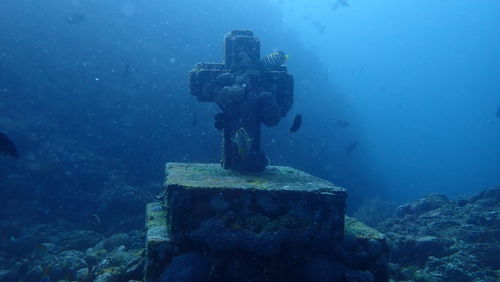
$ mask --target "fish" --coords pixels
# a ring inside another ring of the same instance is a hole
[[[253,140],[249,135],[246,130],[242,127],[237,130],[233,139],[232,140],[236,145],[240,159],[245,160],[247,159],[252,146]]]
[[[288,59],[289,56],[287,55],[283,52],[281,51],[277,51],[279,52],[274,52],[268,55],[261,59],[261,64],[264,68],[268,68],[268,69],[277,67],[282,65],[285,64]]]
[[[340,128],[345,128],[350,126],[350,122],[342,120],[337,120],[335,123],[336,126]]]
[[[351,5],[345,0],[336,0],[334,4],[332,6],[332,10],[334,11],[338,9],[338,8],[342,6],[343,7],[348,7]]]
[[[78,12],[73,12],[66,20],[66,22],[69,24],[77,24],[83,22],[86,18],[87,17],[83,14]]]
[[[497,110],[496,117],[499,118],[500,118],[500,106]]]
[[[302,121],[302,117],[301,114],[297,114],[294,119],[292,125],[290,129],[290,133],[292,133],[296,132],[300,129]]]
[[[13,142],[12,141],[5,133],[1,132],[0,133],[0,154],[3,155],[15,157],[19,156],[18,155],[17,150]]]

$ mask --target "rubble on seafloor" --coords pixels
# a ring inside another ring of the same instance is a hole
[[[119,233],[106,237],[102,234],[89,230],[71,230],[71,223],[36,224],[25,231],[29,234],[22,238],[12,240],[10,249],[4,245],[0,253],[0,281],[23,281],[27,282],[52,281],[127,281],[142,278],[143,264],[143,232],[139,230],[132,230],[127,233]]]
[[[412,203],[400,206],[394,216],[379,224],[376,229],[384,233],[390,248],[389,267],[391,281],[499,281],[500,257],[500,187],[495,187],[468,198],[448,199],[445,195],[432,194]],[[27,226],[23,236],[13,236],[3,240],[0,250],[0,281],[117,281],[142,280],[144,265],[144,233],[139,230],[109,235],[90,230],[75,229],[70,222],[55,222]],[[333,275],[325,271],[334,266],[324,258],[311,261],[304,269],[318,275],[312,277],[318,281],[324,281],[321,275]],[[374,231],[363,225],[356,227],[359,222],[347,216],[345,224],[346,228],[345,238],[370,238],[370,234],[351,234],[351,232]],[[171,269],[165,268],[165,273],[173,271],[175,267],[181,267],[187,262],[198,261],[202,264],[204,257],[194,253],[177,256]],[[350,272],[351,278],[360,281],[371,281],[367,272]]]

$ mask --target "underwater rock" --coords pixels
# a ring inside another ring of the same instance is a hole
[[[123,276],[124,280],[142,280],[144,276],[144,272],[145,260],[143,254],[145,252],[141,252],[141,256],[137,256],[137,252],[136,254],[136,258],[128,263],[125,267],[125,272]]]
[[[443,195],[430,195],[413,203],[402,206],[396,216],[379,224],[378,229],[385,233],[389,238],[391,243],[391,272],[394,278],[417,281],[498,281],[499,277],[496,270],[500,269],[500,259],[498,255],[500,251],[500,187],[493,187],[469,198],[451,201]]]
[[[44,275],[44,270],[42,266],[38,265],[37,265],[27,271],[26,275],[23,276],[23,281],[40,281],[43,279]],[[5,280],[0,280],[1,281],[7,281]]]
[[[90,273],[88,268],[82,268],[78,270],[77,269],[76,276],[77,277],[75,277],[77,281],[84,281],[88,279]]]
[[[207,257],[199,253],[191,252],[174,257],[169,265],[165,270],[160,276],[160,282],[182,282],[201,281],[205,281],[208,277],[208,273],[210,269],[209,261]]]
[[[388,234],[391,239],[391,253],[392,257],[397,257],[399,262],[424,264],[429,256],[440,257],[447,255],[451,253],[448,249],[452,244],[451,241],[432,236],[412,237],[398,237],[394,234]]]
[[[108,238],[108,242],[104,242],[102,241],[94,247],[89,249],[85,258],[93,267],[90,276],[96,277],[96,281],[125,281],[137,279],[141,279],[143,276],[143,271],[144,264],[143,249],[132,249],[128,250],[123,244],[113,248],[118,242],[123,241],[124,236],[121,234],[116,234],[119,235]],[[98,249],[97,246],[101,247],[105,247],[112,250],[108,252],[105,248]]]
[[[386,281],[389,279],[387,265],[389,254],[389,247],[385,235],[353,218],[345,216],[345,236],[341,243],[334,247],[334,252],[339,259],[351,270],[368,270],[375,281]]]
[[[0,269],[0,281],[15,281],[16,274],[11,270]]]
[[[118,233],[102,240],[96,244],[93,248],[90,249],[95,250],[99,250],[104,249],[108,251],[109,252],[122,245],[127,246],[131,244],[133,240],[128,234],[124,233]]]
[[[372,274],[368,271],[348,271],[345,276],[345,281],[352,282],[371,282],[375,281],[375,280]]]
[[[93,281],[94,282],[102,282],[119,281],[116,279],[118,278],[114,276],[113,273],[106,272],[106,273],[99,274]]]
[[[64,237],[62,241],[65,248],[68,249],[79,250],[83,250],[93,246],[100,241],[103,237],[103,235],[94,231],[90,230],[70,230]]]
[[[333,261],[331,259],[320,257],[318,257],[306,263],[303,268],[303,271],[306,281],[314,282],[333,281],[338,281],[342,280],[345,272],[348,268],[344,265],[339,262]]]
[[[419,215],[425,212],[439,208],[445,205],[450,204],[450,200],[444,195],[440,194],[432,194],[426,196],[422,199],[414,203],[410,204],[406,204],[401,206],[397,208],[396,213],[397,216],[413,215],[414,214]]]
[[[61,279],[76,279],[77,270],[87,267],[87,263],[83,258],[85,254],[79,251],[71,250],[69,251],[65,251],[54,257],[51,263],[47,267],[51,270],[49,274],[51,278],[56,280]]]

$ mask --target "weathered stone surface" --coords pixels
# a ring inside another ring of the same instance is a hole
[[[205,102],[215,102],[222,111],[215,116],[215,128],[223,132],[222,159],[221,164],[224,168],[242,172],[262,172],[269,163],[261,146],[261,125],[274,126],[284,117],[291,108],[293,103],[294,81],[293,76],[287,72],[287,67],[280,65],[270,67],[263,67],[260,61],[260,40],[249,30],[233,30],[224,37],[224,63],[199,63],[191,70],[189,80],[191,94],[197,97],[198,101]],[[238,143],[233,142],[235,135],[241,129],[245,132],[244,136],[245,142]]]
[[[173,247],[171,238],[168,232],[167,215],[165,208],[161,202],[156,202],[152,203],[149,203],[146,208],[146,248],[145,271],[145,279],[148,280],[155,278],[160,274],[159,271],[168,263],[173,252]]]
[[[364,271],[368,271],[373,278],[373,281],[387,281],[389,277],[387,266],[389,253],[389,246],[385,235],[359,221],[354,218],[345,216],[345,237],[341,243],[336,245],[335,250],[336,257],[351,269],[359,269]],[[361,273],[352,273],[353,277]]]
[[[190,78],[189,78],[191,94],[197,97],[198,101],[203,102],[213,102],[215,96],[218,89],[213,87],[213,81],[217,81],[218,77],[229,72],[225,69],[223,64],[211,63],[199,63],[195,65],[194,70],[190,72]]]
[[[225,249],[240,249],[261,254],[264,249],[271,254],[279,252],[282,245],[294,245],[323,240],[341,239],[343,235],[345,202],[346,193],[344,189],[300,171],[287,167],[274,166],[258,174],[243,174],[222,169],[218,164],[192,164],[168,163],[166,167],[167,174],[165,204],[167,209],[170,233],[174,240],[191,240],[208,245],[212,248]],[[262,245],[273,246],[271,251]]]
[[[388,245],[384,235],[344,214],[346,191],[330,183],[289,167],[272,167],[259,174],[243,174],[222,169],[218,164],[196,164],[168,163],[166,167],[167,176],[164,193],[160,197],[165,201],[147,205],[147,242],[146,281],[154,281],[158,278],[163,281],[388,281],[387,265]]]
[[[335,195],[341,198],[346,198],[346,190],[331,183],[306,173],[289,167],[281,166],[271,166],[262,173],[240,173],[223,169],[217,164],[166,163],[166,186],[182,186],[188,189],[218,189],[250,190],[261,191],[279,191],[300,192],[319,193]]]
[[[250,68],[254,68],[258,66],[260,62],[260,40],[256,38],[251,30],[234,30],[225,36],[224,41],[224,64],[228,67],[235,69]]]

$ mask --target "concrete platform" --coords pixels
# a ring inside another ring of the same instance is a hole
[[[283,281],[310,281],[315,274],[309,270],[315,268],[336,269],[330,276],[345,275],[350,271],[357,274],[358,262],[364,271],[371,271],[375,275],[384,277],[386,248],[385,236],[352,219],[348,219],[345,227],[345,207],[346,191],[328,182],[292,168],[279,166],[270,167],[260,174],[243,174],[222,169],[219,164],[201,164],[167,163],[166,170],[165,192],[160,196],[160,202],[149,204],[147,208],[146,268],[145,281],[154,281],[163,273],[171,278],[180,273],[186,274],[185,265],[198,265],[194,273],[203,273],[205,281],[274,281],[279,278]],[[370,256],[356,257],[355,253],[362,249]],[[349,242],[344,242],[344,227]],[[336,264],[343,265],[337,269]]]
[[[328,182],[292,168],[280,166],[273,166],[258,174],[243,174],[223,169],[217,164],[197,164],[167,163],[166,168],[166,191],[164,200],[169,218],[169,231],[176,241],[187,239],[203,241],[202,234],[215,232],[214,227],[218,231],[245,233],[251,240],[258,236],[261,242],[281,236],[282,240],[273,243],[282,244],[291,239],[295,245],[300,240],[307,241],[341,239],[343,235],[346,191]],[[240,248],[250,251],[242,242],[234,242],[233,248]]]

